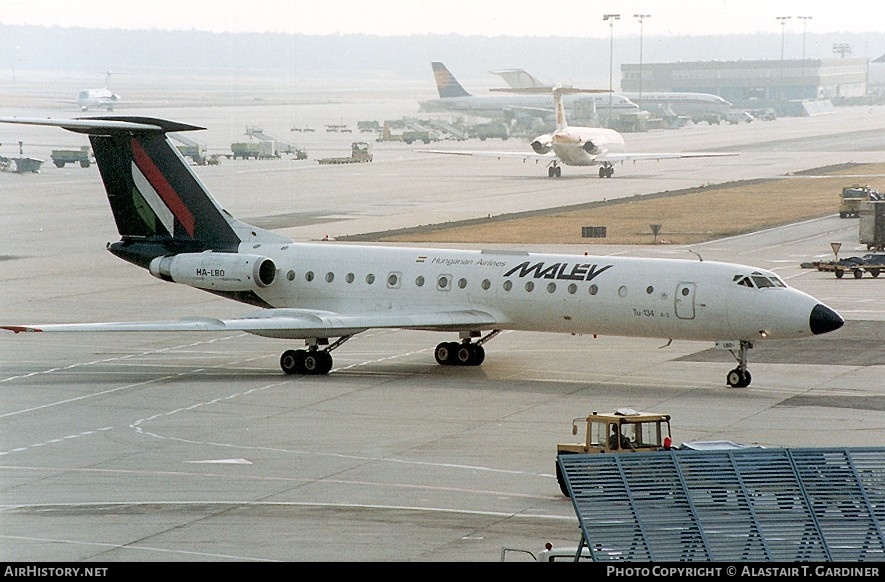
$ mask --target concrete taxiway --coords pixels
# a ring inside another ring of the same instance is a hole
[[[831,256],[831,242],[842,242],[841,255],[859,252],[856,222],[835,216],[691,247],[706,259],[748,263],[775,270],[791,285],[812,294],[842,313],[848,323],[834,334],[803,341],[758,346],[749,353],[754,383],[747,389],[728,389],[724,380],[733,358],[707,344],[653,340],[506,332],[486,345],[486,362],[479,368],[439,367],[431,351],[444,336],[427,332],[371,331],[357,336],[335,352],[335,368],[327,377],[287,377],[277,363],[289,343],[239,334],[0,334],[0,557],[5,561],[496,561],[505,546],[537,550],[546,542],[574,546],[580,535],[571,502],[560,494],[554,475],[555,443],[571,439],[571,420],[593,411],[624,407],[672,414],[675,441],[726,439],[769,446],[871,446],[885,443],[885,391],[882,350],[885,328],[882,279],[846,279],[799,267],[802,261]],[[800,171],[833,164],[885,160],[882,110],[854,108],[830,116],[629,135],[628,143],[643,151],[739,149],[742,156],[698,162],[683,160],[625,166],[610,180],[599,180],[591,169],[567,168],[563,179],[549,180],[542,168],[510,161],[431,156],[403,144],[376,144],[373,164],[326,167],[309,160],[224,161],[195,171],[234,215],[303,240],[424,224]],[[3,324],[225,316],[247,314],[252,308],[159,280],[103,251],[117,237],[96,168],[46,166],[39,175],[1,174],[0,297]],[[137,112],[207,126],[208,143],[222,148],[247,123],[288,125],[288,111],[195,108]],[[81,143],[83,138],[54,128],[0,129],[3,144],[23,137],[34,144]],[[532,248],[528,250],[684,256],[687,249],[613,246]],[[307,147],[313,159],[325,151],[343,155],[356,136],[317,135]],[[321,112],[299,112],[321,127]]]

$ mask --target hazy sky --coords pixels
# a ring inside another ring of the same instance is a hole
[[[143,0],[135,3],[128,0],[1,0],[0,23],[105,28],[184,30],[191,29],[215,32],[282,32],[324,35],[359,33],[379,35],[434,34],[601,37],[639,35],[640,25],[634,14],[650,14],[642,21],[643,35],[692,35],[746,33],[802,33],[852,32],[885,31],[885,0],[608,0],[600,3],[589,0]],[[611,28],[602,15],[615,12],[621,15]],[[790,16],[790,20],[778,21],[781,16]]]

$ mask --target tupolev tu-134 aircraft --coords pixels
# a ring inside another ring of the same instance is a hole
[[[441,366],[479,366],[485,358],[485,344],[503,330],[514,330],[725,342],[739,364],[727,374],[727,385],[743,388],[751,383],[746,354],[755,342],[808,337],[837,330],[844,318],[812,296],[789,286],[772,271],[745,265],[700,260],[596,256],[497,251],[357,245],[330,242],[298,244],[281,235],[241,222],[219,206],[166,134],[203,128],[145,117],[98,117],[67,120],[0,118],[0,122],[53,126],[88,134],[121,239],[107,245],[110,252],[162,280],[187,285],[262,309],[232,320],[208,317],[175,321],[20,324],[0,326],[14,332],[244,332],[265,337],[304,341],[304,349],[286,349],[279,360],[286,374],[323,375],[333,370],[332,352],[358,333],[374,328],[394,328],[442,332],[453,337],[436,345],[434,357]]]

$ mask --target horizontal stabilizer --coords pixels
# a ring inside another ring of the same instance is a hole
[[[59,127],[70,131],[92,135],[109,135],[127,132],[147,133],[156,132],[162,133],[177,131],[189,131],[206,129],[201,127],[160,119],[144,117],[124,117],[100,117],[65,119],[39,118],[0,117],[0,123],[7,123]]]

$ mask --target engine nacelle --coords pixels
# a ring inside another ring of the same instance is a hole
[[[553,139],[551,135],[543,135],[536,138],[530,145],[537,154],[546,154],[551,151],[552,147],[552,143]]]
[[[599,153],[599,149],[593,142],[588,140],[583,144],[582,149],[589,154],[595,154]]]
[[[201,253],[186,253],[170,256],[157,257],[150,262],[149,270],[152,275],[163,280],[179,283],[207,290],[235,292],[254,291],[271,285],[275,279],[277,268],[271,259],[257,255],[229,253],[205,252]]]

